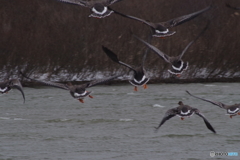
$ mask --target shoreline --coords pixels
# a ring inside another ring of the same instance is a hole
[[[236,83],[240,82],[240,78],[201,78],[185,79],[169,78],[167,79],[155,79],[149,80],[148,84],[159,84],[166,83],[172,84],[197,83]],[[49,85],[45,85],[38,82],[28,81],[22,81],[22,85],[25,87],[30,87],[43,86],[47,86]],[[109,82],[108,82],[98,85],[116,85],[127,84],[129,83],[128,80],[114,80]],[[62,83],[83,84],[88,82],[90,81],[52,81],[58,83]]]

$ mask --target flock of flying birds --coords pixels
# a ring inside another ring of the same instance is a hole
[[[204,29],[200,32],[198,36],[187,45],[179,56],[171,57],[164,53],[154,46],[150,44],[152,37],[164,37],[171,36],[177,32],[168,30],[175,26],[179,25],[188,21],[207,11],[213,7],[211,5],[201,10],[169,20],[170,21],[156,23],[150,22],[134,16],[124,14],[114,10],[111,8],[109,6],[122,0],[98,0],[94,1],[72,0],[57,0],[64,2],[82,6],[90,8],[92,12],[88,17],[104,18],[114,13],[121,16],[141,22],[150,27],[151,31],[147,41],[140,38],[133,34],[134,37],[148,47],[143,56],[141,65],[137,67],[133,67],[119,60],[116,54],[105,46],[102,46],[102,49],[111,60],[119,64],[128,68],[133,71],[133,79],[129,80],[130,84],[134,85],[134,90],[137,91],[137,87],[143,86],[146,90],[149,79],[144,68],[144,64],[148,51],[151,50],[155,53],[162,59],[166,62],[170,64],[170,68],[168,72],[177,76],[180,76],[184,70],[188,69],[188,62],[183,62],[182,58],[184,54],[188,49],[205,31],[208,27],[209,22]],[[65,84],[52,82],[42,81],[30,78],[20,71],[21,75],[26,78],[43,84],[62,89],[69,91],[71,96],[76,99],[83,103],[84,103],[83,99],[88,96],[92,99],[91,92],[86,90],[86,89],[94,86],[114,79],[123,75],[118,75],[110,77],[103,79],[95,80],[79,85],[72,85],[71,83]],[[156,129],[159,129],[166,121],[175,116],[179,116],[182,120],[186,117],[189,117],[195,114],[201,117],[204,121],[208,129],[215,133],[217,133],[212,126],[200,111],[196,108],[191,107],[187,105],[184,105],[182,101],[178,101],[179,106],[175,108],[169,109],[165,114],[162,120],[159,125]],[[226,105],[222,103],[206,99],[193,95],[188,91],[186,91],[189,95],[195,98],[208,102],[221,108],[226,109],[228,116],[229,114],[231,119],[233,116],[240,115],[240,104],[230,105]],[[19,79],[11,79],[0,83],[0,93],[7,93],[13,88],[18,89],[21,93],[25,103],[25,97],[22,85]],[[240,10],[240,7],[234,7],[226,3],[226,6],[233,9]]]

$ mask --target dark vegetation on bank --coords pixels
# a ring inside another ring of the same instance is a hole
[[[168,78],[166,79],[153,79],[148,82],[148,84],[169,84],[173,83],[176,84],[193,83],[222,83],[226,82],[229,83],[233,83],[240,82],[240,78],[203,78],[185,79],[178,79]],[[113,81],[105,82],[104,84],[100,84],[99,86],[104,85],[108,86],[115,85],[130,85],[128,81],[126,80],[115,80]],[[30,81],[24,81],[23,84],[24,86],[31,87],[38,87],[47,86],[41,83]],[[89,81],[60,81],[60,83],[65,83],[79,84],[83,84]]]
[[[117,53],[120,59],[125,62],[132,65],[139,65],[142,59],[142,55],[146,47],[131,36],[130,30],[143,39],[147,39],[149,28],[145,25],[133,20],[127,19],[114,14],[103,19],[89,18],[90,10],[84,7],[64,3],[53,0],[0,0],[0,65],[1,79],[9,78],[13,75],[17,76],[20,69],[29,75],[39,73],[48,73],[48,78],[54,76],[63,81],[67,81],[71,80],[73,75],[77,75],[80,79],[87,76],[93,77],[96,72],[100,71],[106,73],[112,73],[127,72],[125,68],[111,61],[102,50],[100,46],[104,45]],[[145,68],[151,73],[153,73],[151,82],[182,82],[239,81],[240,74],[235,74],[239,72],[240,48],[240,11],[233,10],[225,6],[226,2],[234,6],[240,6],[240,2],[236,0],[213,0],[214,7],[210,10],[191,21],[173,28],[177,33],[175,35],[163,39],[159,38],[153,38],[152,44],[168,55],[176,55],[180,54],[187,44],[194,39],[205,26],[208,20],[212,20],[208,29],[189,49],[185,54],[183,59],[189,62],[189,70],[182,75],[182,79],[178,79],[169,75],[166,71],[169,66],[153,52],[149,52],[146,62]],[[111,6],[114,9],[120,12],[138,17],[155,22],[165,21],[182,15],[191,13],[204,8],[211,4],[211,0],[152,0],[148,1],[144,0],[124,0]],[[63,71],[69,74],[65,77],[60,75]]]

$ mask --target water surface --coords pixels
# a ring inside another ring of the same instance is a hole
[[[126,160],[146,160],[187,159],[191,160],[212,159],[239,159],[239,157],[233,157],[219,156],[212,158],[210,156],[210,151],[221,152],[238,152],[240,155],[240,140],[239,136],[240,130],[239,124],[240,116],[236,116],[231,119],[226,115],[226,111],[209,103],[190,97],[184,90],[188,90],[195,95],[229,104],[240,103],[240,96],[239,83],[216,83],[202,84],[152,84],[148,85],[148,89],[139,88],[138,92],[133,91],[133,86],[126,84],[122,85],[102,86],[98,86],[88,89],[93,91],[93,99],[89,98],[85,98],[85,103],[81,103],[71,97],[67,91],[59,89],[47,87],[35,88],[24,88],[26,99],[25,105],[18,90],[13,90],[8,94],[0,95],[1,102],[0,109],[0,159],[17,160],[40,160],[44,159],[49,160]],[[166,122],[156,133],[154,129],[159,123],[168,109],[179,106],[177,104],[180,100],[189,105],[198,108],[205,116],[217,131],[216,135],[207,129],[201,118],[196,115],[181,121],[179,117],[175,117]]]

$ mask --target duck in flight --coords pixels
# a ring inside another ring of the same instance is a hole
[[[186,91],[189,95],[198,99],[208,102],[221,108],[226,110],[227,111],[227,115],[229,115],[231,119],[233,116],[240,115],[240,104],[228,105],[226,105],[221,102],[214,101],[210,100],[195,96],[196,95],[192,95],[189,91]]]
[[[184,105],[182,101],[180,101],[178,102],[179,106],[178,107],[170,109],[166,112],[163,118],[158,127],[156,127],[156,131],[157,130],[168,120],[173,117],[178,116],[182,119],[180,120],[184,120],[185,117],[189,117],[193,115],[194,114],[195,114],[202,118],[205,123],[205,124],[209,130],[210,130],[214,133],[216,133],[215,129],[212,126],[204,116],[204,115],[200,113],[200,111],[196,108],[191,107],[187,105]]]
[[[149,48],[152,50],[159,56],[164,60],[171,65],[171,69],[168,70],[169,73],[177,75],[179,77],[183,72],[185,70],[188,68],[188,62],[184,62],[182,59],[183,56],[190,46],[203,34],[208,27],[209,26],[209,22],[205,27],[194,40],[189,43],[185,48],[180,55],[176,56],[171,56],[171,57],[166,54],[155,47],[147,42],[143,40],[135,35],[132,35],[136,38],[143,43]]]
[[[146,69],[145,71],[144,65],[147,55],[149,51],[149,48],[147,48],[143,54],[143,56],[142,60],[141,65],[137,67],[133,67],[119,60],[116,54],[112,51],[106,47],[104,46],[102,46],[102,48],[103,50],[110,59],[119,64],[128,68],[134,72],[132,81],[131,79],[130,81],[129,79],[129,83],[133,85],[135,91],[138,91],[138,87],[142,85],[145,90],[147,87],[147,83],[150,79],[146,74]],[[148,40],[146,40],[150,43],[152,39],[151,33],[150,35],[149,33]]]
[[[64,3],[69,3],[77,5],[79,5],[90,8],[93,13],[90,15],[88,16],[91,17],[100,18],[104,18],[112,14],[114,12],[108,8],[108,6],[113,4],[114,3],[121,1],[122,0],[98,0],[92,1],[76,0],[57,0],[59,1],[66,2]]]
[[[24,77],[33,81],[34,81],[47,85],[58,88],[62,89],[67,90],[69,91],[71,96],[75,99],[79,100],[82,103],[84,103],[84,100],[83,100],[86,96],[90,96],[88,97],[92,98],[94,97],[90,95],[91,93],[91,91],[87,91],[86,89],[103,83],[107,82],[116,78],[122,75],[113,76],[105,79],[101,79],[95,80],[79,85],[72,85],[71,83],[67,84],[58,83],[54,82],[50,82],[37,80],[31,78],[26,76],[26,75],[21,72],[20,72],[23,76]]]
[[[176,33],[175,31],[171,31],[168,29],[177,26],[190,20],[193,19],[203,13],[210,9],[213,6],[211,5],[203,9],[193,13],[185,15],[172,19],[168,21],[164,22],[155,23],[144,20],[133,16],[123,14],[119,12],[112,9],[111,10],[115,13],[124,17],[139,21],[149,26],[152,30],[152,36],[157,37],[165,37],[170,36]]]
[[[14,88],[15,88],[20,91],[23,97],[24,101],[25,104],[25,96],[23,90],[23,88],[21,82],[17,79],[11,79],[3,82],[0,82],[0,93],[5,94],[7,93]]]
[[[106,47],[104,46],[102,46],[103,51],[105,52],[110,59],[119,64],[128,68],[134,72],[133,76],[133,80],[129,80],[130,84],[132,84],[134,86],[134,90],[137,91],[138,91],[138,86],[143,86],[144,89],[148,88],[147,87],[146,83],[151,79],[147,77],[146,72],[144,68],[144,62],[146,58],[146,55],[148,51],[147,49],[143,57],[142,63],[141,65],[137,67],[133,67],[119,60],[116,54],[112,51]]]

